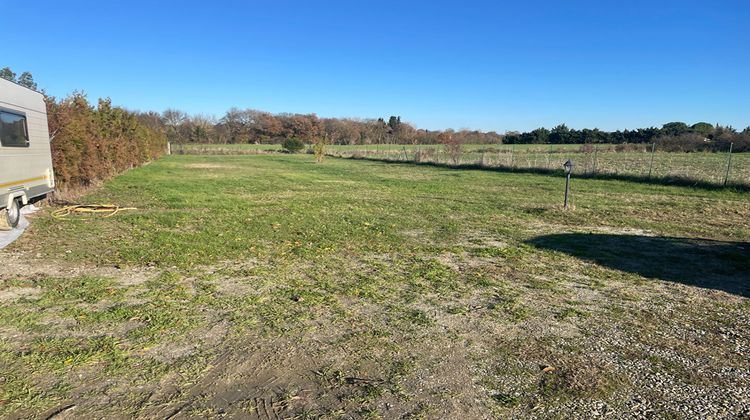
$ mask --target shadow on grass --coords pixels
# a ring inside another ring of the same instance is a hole
[[[690,187],[708,190],[723,190],[728,189],[743,192],[750,192],[750,184],[745,183],[731,182],[725,187],[718,183],[693,179],[693,178],[673,176],[661,177],[630,174],[590,173],[574,173],[573,178],[584,179],[618,180],[649,184]],[[457,169],[478,170],[511,173],[526,173],[564,177],[563,169],[533,168],[525,168],[502,166],[486,166],[479,164],[461,164],[457,165],[446,163],[424,162],[416,162],[412,160],[392,160],[384,158],[373,157],[345,156],[331,155],[331,156],[345,159],[366,160],[395,164],[402,164],[428,166]]]
[[[729,242],[699,239],[608,234],[566,233],[541,236],[528,241],[538,248],[554,250],[607,267],[640,275],[644,277],[680,283],[688,285],[719,290],[750,298],[750,243],[740,242]]]

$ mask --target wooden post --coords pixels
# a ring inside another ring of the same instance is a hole
[[[546,168],[549,169],[550,167],[550,159],[552,152],[552,145],[550,144],[548,149],[547,158],[547,164]]]
[[[592,172],[594,174],[596,174],[597,168],[597,153],[598,149],[595,144],[594,147],[594,156]]]
[[[732,151],[733,147],[733,143],[730,143],[730,146],[728,154],[726,171],[724,180],[723,185],[725,188],[727,185],[730,174],[731,164]]]
[[[650,162],[648,176],[649,180],[651,178],[653,165],[655,149],[655,143],[652,143],[651,157]]]

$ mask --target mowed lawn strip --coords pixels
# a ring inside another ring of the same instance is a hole
[[[748,289],[750,269],[750,195],[729,190],[708,190],[601,180],[572,180],[572,211],[561,209],[564,178],[333,159],[317,164],[307,155],[171,156],[115,178],[81,201],[139,207],[111,218],[52,219],[47,211],[36,217],[29,232],[0,256],[9,261],[0,292],[1,414],[46,416],[60,409],[86,413],[156,416],[280,415],[417,417],[506,415],[616,413],[675,415],[741,415],[748,406],[749,378],[745,359],[750,345]]]

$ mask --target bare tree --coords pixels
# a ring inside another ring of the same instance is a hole
[[[189,118],[186,124],[190,127],[189,141],[196,143],[212,143],[213,136],[216,123],[216,118],[209,115],[198,114]]]
[[[188,115],[184,112],[173,108],[170,108],[165,110],[162,114],[165,124],[169,126],[176,127],[180,125],[188,119]]]
[[[176,143],[184,143],[187,138],[183,129],[183,125],[188,118],[188,116],[185,112],[172,108],[168,108],[162,114],[162,118],[166,127],[166,133],[169,142]]]

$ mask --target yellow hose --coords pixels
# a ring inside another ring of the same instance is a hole
[[[111,217],[121,211],[132,210],[138,210],[134,207],[120,207],[115,205],[103,204],[94,204],[92,205],[72,205],[60,208],[52,212],[52,217],[62,220],[74,213],[108,213],[103,216],[105,217]]]

